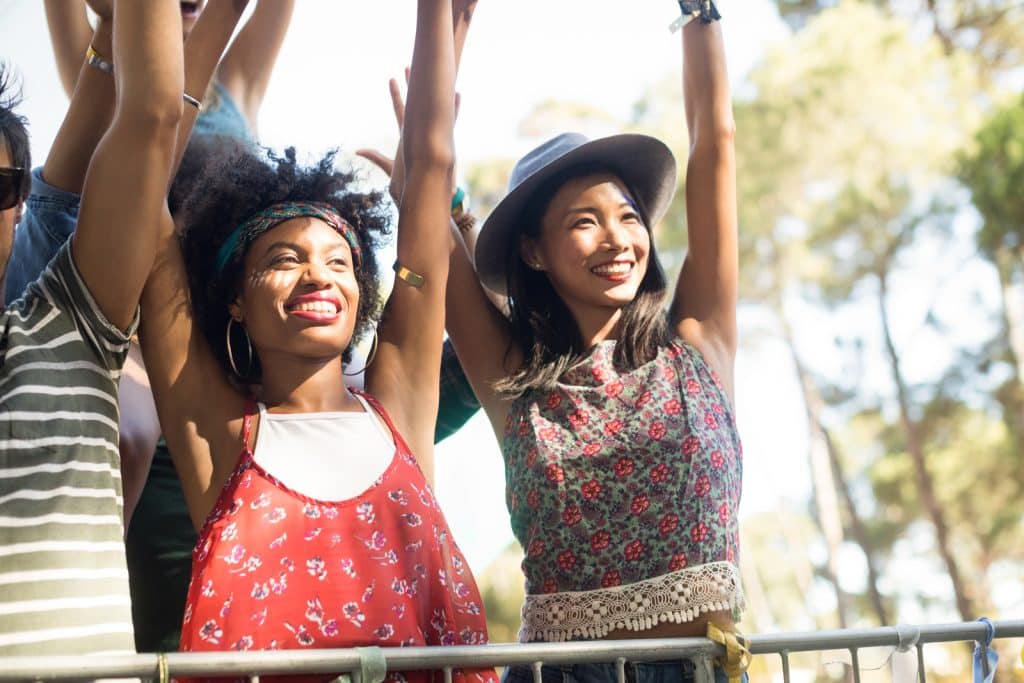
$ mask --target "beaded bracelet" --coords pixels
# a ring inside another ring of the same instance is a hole
[[[460,233],[465,234],[471,233],[476,226],[477,220],[475,216],[466,210],[461,216],[453,219]]]

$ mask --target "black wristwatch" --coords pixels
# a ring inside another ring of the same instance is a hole
[[[684,16],[691,16],[698,17],[702,23],[707,24],[722,18],[713,0],[678,0],[678,4],[681,12]]]

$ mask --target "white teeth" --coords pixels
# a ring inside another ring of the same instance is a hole
[[[615,275],[624,274],[630,271],[632,264],[625,262],[617,262],[594,267],[590,270],[598,275]]]
[[[324,313],[332,314],[337,313],[337,308],[335,304],[327,301],[308,301],[295,304],[292,308],[293,311]]]

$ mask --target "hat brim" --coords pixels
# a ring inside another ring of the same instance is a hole
[[[508,251],[519,247],[512,239],[522,231],[521,223],[524,211],[535,192],[554,176],[574,166],[597,164],[606,167],[626,184],[651,229],[661,220],[669,206],[676,187],[676,162],[671,150],[657,138],[638,134],[621,134],[589,141],[573,149],[524,179],[497,204],[482,225],[475,248],[475,264],[478,276],[485,287],[499,294],[507,294]]]

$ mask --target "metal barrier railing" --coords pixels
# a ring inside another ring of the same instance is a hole
[[[705,638],[679,638],[557,643],[495,644],[476,646],[335,649],[241,652],[148,654],[109,656],[0,657],[0,681],[75,681],[105,678],[218,677],[246,677],[257,683],[260,675],[349,673],[354,683],[361,683],[368,661],[383,662],[388,671],[439,670],[449,682],[454,669],[526,664],[533,667],[535,681],[540,682],[540,664],[617,663],[620,683],[625,683],[624,663],[688,659],[697,663],[697,683],[710,683],[704,665],[723,653],[722,647]],[[962,623],[749,635],[747,639],[752,655],[779,655],[785,683],[791,683],[789,657],[796,652],[839,650],[850,651],[853,681],[859,683],[858,651],[865,648],[890,647],[903,652],[916,649],[918,683],[926,683],[924,649],[927,644],[985,640],[988,628],[984,622]],[[991,622],[995,629],[994,638],[1024,638],[1024,619]]]

